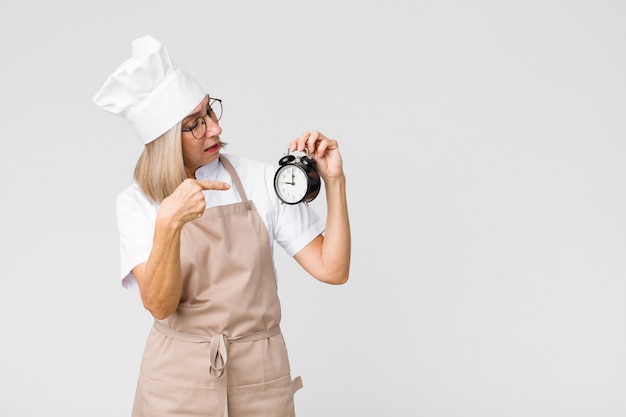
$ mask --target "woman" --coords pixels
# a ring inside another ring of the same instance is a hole
[[[133,416],[294,416],[293,393],[302,385],[299,378],[291,379],[287,352],[279,327],[281,315],[273,259],[273,241],[278,242],[307,272],[320,281],[332,284],[343,284],[348,278],[350,259],[350,232],[342,161],[337,142],[317,132],[307,132],[289,143],[289,151],[307,151],[316,162],[319,173],[324,182],[328,217],[325,226],[308,205],[281,205],[273,190],[274,168],[269,164],[222,153],[220,118],[222,109],[221,100],[210,97],[191,76],[173,62],[162,43],[148,35],[133,41],[133,56],[111,74],[93,99],[100,107],[126,119],[146,146],[136,166],[134,183],[117,197],[117,215],[121,240],[122,282],[126,288],[138,287],[143,304],[155,319],[145,347],[133,409]]]

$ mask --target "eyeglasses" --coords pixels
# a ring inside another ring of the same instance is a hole
[[[182,132],[191,132],[194,138],[199,139],[197,140],[203,139],[206,133],[206,124],[205,117],[208,116],[212,120],[217,123],[221,119],[222,113],[222,100],[217,98],[212,98],[207,96],[208,98],[208,103],[207,110],[206,114],[196,119],[190,127],[186,129],[182,129]]]

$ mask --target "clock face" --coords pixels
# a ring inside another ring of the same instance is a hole
[[[302,169],[297,166],[291,165],[286,165],[279,168],[275,176],[274,185],[277,193],[280,199],[286,203],[291,204],[297,203],[303,200],[307,192],[308,186],[308,176]]]

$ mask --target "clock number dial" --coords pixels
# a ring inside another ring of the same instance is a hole
[[[291,165],[288,165],[280,168],[275,177],[275,187],[279,197],[284,203],[293,204],[302,200],[306,194],[308,187],[308,178],[306,173],[299,167]]]

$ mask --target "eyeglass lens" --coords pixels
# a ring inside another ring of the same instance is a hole
[[[213,121],[217,122],[221,119],[222,113],[222,105],[221,100],[213,98],[209,98],[209,104],[207,110],[207,114]],[[201,139],[205,136],[206,132],[206,123],[205,116],[198,118],[195,125],[191,131],[193,136],[197,139]]]

